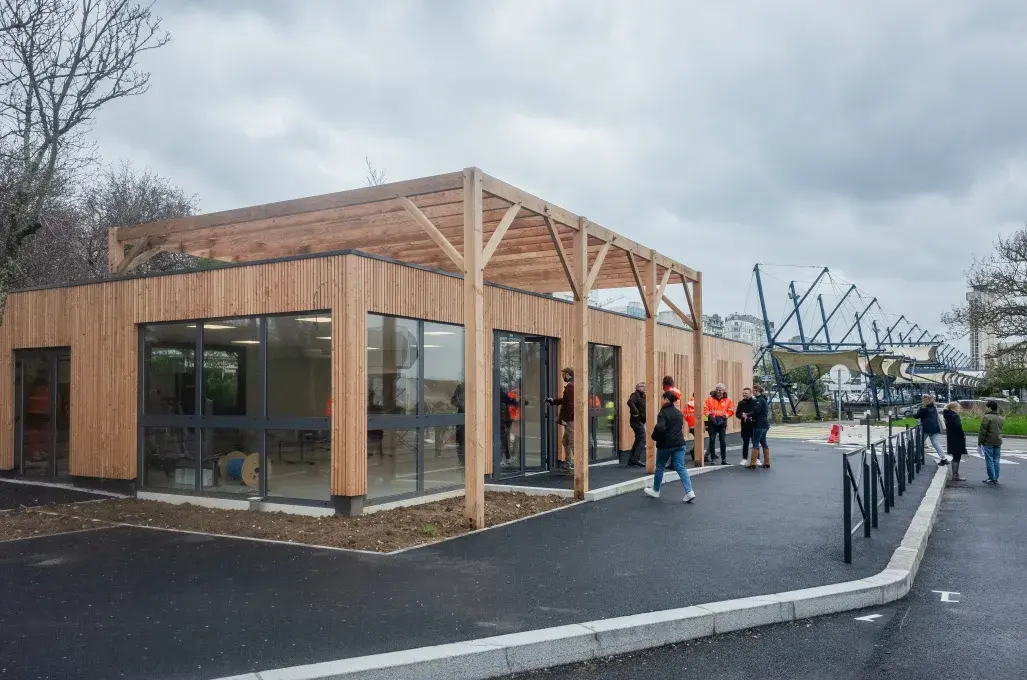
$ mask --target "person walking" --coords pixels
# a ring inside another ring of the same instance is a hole
[[[656,442],[657,452],[653,487],[644,487],[644,494],[654,498],[659,498],[664,472],[668,462],[672,462],[682,484],[684,492],[683,502],[690,503],[694,500],[695,494],[692,489],[689,475],[684,463],[686,441],[683,430],[684,422],[682,413],[678,406],[679,394],[668,390],[663,394],[662,403],[651,438]]]
[[[761,385],[755,385],[753,389],[755,406],[751,417],[753,421],[752,446],[748,467],[754,470],[759,453],[759,448],[762,447],[763,459],[762,467],[766,469],[770,468],[770,450],[767,441],[767,435],[770,429],[769,418],[769,403]]]
[[[998,413],[998,403],[993,400],[989,400],[986,405],[988,410],[982,419],[978,434],[978,444],[986,463],[988,478],[983,482],[996,486],[999,482],[1000,457],[1002,442],[1002,432],[1004,420]]]
[[[928,394],[923,396],[922,405],[914,417],[921,422],[922,434],[924,440],[929,440],[939,459],[937,464],[940,466],[948,465],[945,457],[945,453],[941,446],[941,440],[940,436],[941,428],[938,414],[933,395]]]
[[[709,435],[708,462],[716,463],[715,440],[718,435],[720,439],[721,465],[726,465],[726,432],[728,419],[734,415],[734,403],[727,395],[725,386],[719,383],[705,401],[703,409],[704,416],[707,420]]]
[[[561,372],[561,376],[565,384],[562,396],[557,398],[551,397],[546,398],[546,403],[559,407],[557,418],[557,423],[563,425],[563,435],[562,440],[564,459],[557,462],[559,471],[568,472],[573,470],[574,418],[574,373],[572,368],[566,366]]]
[[[635,385],[635,390],[629,397],[627,401],[629,412],[629,423],[634,435],[634,440],[628,466],[645,466],[641,459],[646,447],[645,427],[646,419],[646,382],[640,382]]]
[[[749,456],[749,446],[755,426],[755,420],[751,417],[756,406],[756,402],[752,395],[752,390],[747,387],[743,389],[742,398],[737,405],[735,415],[740,421],[740,429],[742,441],[742,460],[741,464],[745,464]]]
[[[961,458],[967,453],[966,446],[966,437],[958,411],[959,407],[958,402],[949,402],[942,413],[945,425],[947,452],[951,460],[952,481],[967,481],[959,473]]]

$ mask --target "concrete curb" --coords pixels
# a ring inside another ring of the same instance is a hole
[[[944,466],[937,471],[900,544],[885,569],[868,578],[805,589],[536,630],[481,639],[232,676],[220,680],[393,680],[398,677],[441,678],[448,680],[478,680],[566,664],[582,662],[733,631],[885,604],[904,597],[910,590],[922,560],[939,511],[948,473]]]

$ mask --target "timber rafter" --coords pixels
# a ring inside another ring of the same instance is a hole
[[[253,261],[348,249],[354,249],[412,264],[463,274],[464,218],[464,172],[457,172],[370,187],[110,230],[109,239],[111,271],[124,274],[159,252],[177,252],[229,262]],[[482,257],[487,281],[544,293],[630,287],[640,284],[639,268],[651,262],[687,284],[696,280],[698,272],[630,239],[482,172]],[[590,269],[585,281],[571,275],[574,263],[567,246],[581,229],[586,229]],[[621,251],[627,257],[612,257],[613,251]]]

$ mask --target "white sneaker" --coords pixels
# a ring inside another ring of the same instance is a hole
[[[694,492],[688,492],[683,498],[683,502],[686,503],[690,503],[694,500],[696,496]]]
[[[659,498],[660,494],[660,491],[655,491],[650,487],[645,487],[644,490],[645,494],[653,498]]]

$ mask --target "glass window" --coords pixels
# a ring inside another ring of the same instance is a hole
[[[590,394],[597,398],[592,401],[591,408],[615,409],[618,401],[616,394],[617,347],[605,345],[592,345],[591,364],[589,368],[590,386]]]
[[[425,414],[462,413],[464,406],[463,397],[464,350],[463,343],[463,327],[425,322],[423,331],[424,385]]]
[[[190,427],[143,427],[142,437],[143,455],[143,482],[145,486],[191,490],[196,488],[196,446],[195,429]]]
[[[331,439],[329,430],[267,430],[267,449],[268,469],[267,492],[269,496],[318,500],[330,500],[331,454]]]
[[[259,318],[221,320],[203,323],[203,415],[208,416],[228,416],[232,415],[257,417],[261,415],[260,346]]]
[[[372,499],[413,494],[418,491],[417,467],[418,429],[369,429],[367,437],[367,456],[368,460],[367,485],[367,498]]]
[[[417,338],[419,322],[412,320],[372,314],[368,316],[367,349],[368,399],[368,414],[416,415],[418,403],[419,350]]]
[[[331,316],[327,314],[303,314],[289,317],[268,317],[267,322],[267,397],[269,417],[327,417],[331,393]]]
[[[430,492],[464,485],[465,476],[464,467],[464,458],[463,425],[457,426],[438,426],[423,428],[424,474],[424,492]]]
[[[241,429],[207,428],[202,431],[202,485],[205,490],[241,494],[251,496],[260,494],[260,477],[261,473],[260,456],[260,432],[252,429]]]
[[[154,415],[191,415],[195,413],[195,350],[198,332],[196,324],[162,324],[143,327],[144,355],[143,377],[144,403],[144,413]]]

